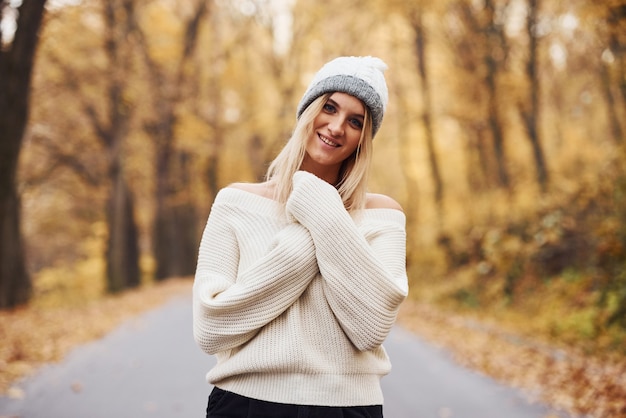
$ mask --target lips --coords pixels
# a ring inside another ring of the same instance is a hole
[[[318,134],[318,136],[322,142],[332,147],[338,147],[341,145],[337,143],[331,140],[331,139],[320,134]]]

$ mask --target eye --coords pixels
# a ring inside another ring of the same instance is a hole
[[[354,128],[360,130],[363,128],[363,123],[360,119],[356,118],[352,118],[349,120],[349,124]]]
[[[336,111],[336,110],[335,106],[329,103],[326,103],[323,108],[323,110],[327,113],[335,113]]]

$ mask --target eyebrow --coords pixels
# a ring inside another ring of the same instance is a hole
[[[329,103],[339,108],[341,108],[341,105],[331,98],[328,98],[327,103]],[[364,120],[364,114],[356,113],[355,113],[351,116],[359,118],[363,120]]]

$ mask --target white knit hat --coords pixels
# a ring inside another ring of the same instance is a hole
[[[349,94],[361,100],[368,107],[372,117],[372,136],[374,137],[380,127],[388,101],[388,91],[383,72],[389,67],[380,59],[375,57],[368,56],[364,57],[339,57],[325,64],[314,77],[301,100],[297,109],[298,120],[306,108],[318,97],[328,92],[341,92]]]

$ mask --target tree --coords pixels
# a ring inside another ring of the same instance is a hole
[[[617,143],[623,143],[626,126],[623,125],[626,102],[626,37],[624,29],[626,25],[626,3],[622,0],[613,0],[600,8],[604,13],[608,31],[607,49],[602,53],[603,61],[600,73],[603,91],[607,104],[607,113],[613,137]]]
[[[50,12],[46,35],[39,58],[46,65],[45,70],[58,76],[48,81],[46,92],[54,92],[55,106],[67,99],[72,102],[63,108],[64,112],[56,114],[55,126],[57,134],[33,135],[39,145],[45,149],[46,161],[41,161],[40,167],[50,166],[42,171],[49,176],[39,177],[50,185],[55,184],[52,175],[57,167],[67,168],[82,181],[89,191],[92,206],[97,206],[105,214],[106,240],[104,253],[106,286],[108,291],[117,292],[140,285],[138,230],[134,210],[134,198],[128,183],[127,166],[128,156],[125,148],[133,114],[128,91],[132,81],[128,76],[132,71],[132,44],[129,40],[128,14],[132,11],[132,0],[118,0],[64,7]],[[59,45],[47,40],[64,36],[58,32],[63,26],[68,31],[83,31],[82,43]],[[97,28],[84,26],[75,18],[82,15],[101,19],[103,24]],[[68,58],[79,55],[86,61]],[[104,196],[98,205],[96,196]],[[81,133],[79,120],[85,128]],[[80,65],[91,61],[93,65]]]
[[[39,32],[44,14],[46,0],[24,0],[18,10],[17,26],[12,42],[0,31],[0,116],[0,292],[0,308],[12,307],[27,302],[32,294],[32,284],[26,266],[21,229],[20,202],[16,176],[19,157],[29,113],[29,99],[33,67]],[[9,0],[3,0],[0,4],[0,21],[9,9]]]
[[[431,176],[434,186],[434,199],[440,223],[441,223],[443,199],[444,190],[435,146],[432,111],[432,101],[430,89],[430,81],[429,74],[427,70],[427,45],[426,32],[424,28],[423,6],[420,2],[409,16],[410,24],[414,32],[415,44],[418,72],[421,83],[423,102],[421,114],[421,118],[426,139],[426,143]]]
[[[484,84],[480,81],[484,74],[482,60],[484,41],[479,35],[479,28],[473,13],[465,2],[458,2],[451,5],[447,13],[452,23],[444,26],[444,37],[451,50],[452,61],[455,65],[454,76],[449,78],[456,81],[455,87],[457,99],[450,104],[448,111],[454,119],[458,121],[466,136],[464,150],[467,163],[466,176],[470,191],[476,193],[493,186],[493,158],[491,158],[488,128],[486,122],[486,104]]]
[[[456,105],[458,110],[455,116],[466,130],[469,138],[469,155],[477,154],[484,182],[490,186],[492,177],[496,186],[506,188],[510,186],[510,177],[506,163],[504,122],[505,118],[505,102],[501,93],[501,81],[508,55],[508,46],[501,15],[505,14],[508,2],[503,3],[492,0],[486,0],[481,6],[468,1],[462,0],[451,4],[450,15],[455,19],[455,25],[448,28],[446,32],[452,49],[452,54],[463,75],[459,78],[458,97],[466,99]],[[478,181],[470,176],[470,184]],[[469,173],[475,177],[478,170]]]
[[[499,185],[506,188],[510,187],[510,176],[508,172],[504,147],[505,141],[499,86],[499,77],[508,52],[503,24],[496,22],[496,5],[493,0],[485,0],[485,6],[483,12],[483,25],[482,29],[486,42],[487,47],[484,52],[484,62],[486,69],[485,82],[488,99],[488,124],[492,133],[493,146],[497,167],[497,176]]]
[[[535,165],[537,182],[545,193],[549,179],[539,128],[539,119],[540,111],[539,106],[540,88],[538,54],[538,37],[537,28],[538,22],[539,0],[528,0],[528,14],[526,22],[526,31],[529,41],[528,56],[528,60],[526,64],[526,73],[529,85],[528,92],[529,97],[525,104],[520,105],[522,117],[532,148]]]
[[[135,218],[133,197],[124,172],[123,143],[127,136],[131,113],[130,107],[124,97],[126,77],[130,70],[131,53],[125,45],[130,34],[131,26],[129,22],[133,15],[133,0],[114,1],[107,0],[102,3],[105,26],[105,50],[111,75],[107,88],[107,123],[102,123],[93,106],[89,106],[87,110],[100,140],[107,151],[108,163],[109,195],[106,209],[108,234],[106,249],[106,265],[107,287],[110,292],[116,292],[140,285],[138,232]]]
[[[148,70],[147,80],[151,87],[153,98],[153,117],[145,123],[145,130],[154,141],[156,148],[155,171],[156,175],[155,198],[156,205],[153,232],[153,252],[156,265],[155,278],[161,280],[170,277],[191,275],[195,270],[195,259],[197,251],[197,222],[195,208],[190,200],[189,181],[191,177],[190,156],[186,151],[177,149],[175,128],[179,120],[179,108],[184,95],[185,80],[189,73],[188,68],[198,43],[198,38],[204,19],[209,13],[209,2],[203,0],[196,2],[182,27],[182,49],[178,58],[162,64],[151,54],[152,49],[147,35],[143,30],[135,16],[131,23],[140,43],[140,52]]]

